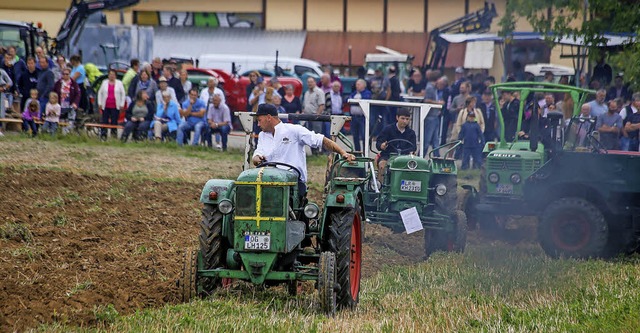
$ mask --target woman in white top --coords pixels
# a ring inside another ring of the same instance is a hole
[[[116,72],[114,69],[110,69],[108,73],[108,79],[103,81],[98,93],[98,104],[99,110],[102,114],[101,124],[110,125],[117,125],[120,112],[125,110],[125,102],[126,94],[123,83],[117,79]],[[101,130],[101,137],[106,140],[106,127]],[[115,136],[116,132],[116,128],[112,128],[112,135]]]

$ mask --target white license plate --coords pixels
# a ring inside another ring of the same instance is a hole
[[[497,193],[504,194],[513,194],[513,185],[511,184],[497,184],[496,189]]]
[[[401,180],[400,189],[401,191],[410,192],[421,192],[421,181],[409,180]]]
[[[244,250],[270,250],[270,235],[245,235],[245,241]]]

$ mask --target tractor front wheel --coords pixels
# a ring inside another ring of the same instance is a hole
[[[362,222],[359,205],[354,208],[346,208],[342,210],[334,212],[329,216],[331,220],[328,228],[329,234],[328,239],[329,251],[335,253],[336,257],[336,280],[340,287],[337,296],[337,303],[339,308],[352,308],[356,306],[359,301],[360,282],[361,278],[362,248]]]
[[[197,257],[198,253],[197,250],[190,249],[186,250],[183,256],[183,268],[180,279],[178,282],[178,286],[180,289],[182,302],[189,302],[196,295],[197,291]]]
[[[318,290],[319,300],[321,310],[331,317],[335,314],[337,303],[336,286],[336,258],[334,253],[330,252],[322,252],[320,256],[319,263]]]
[[[467,221],[465,213],[460,210],[456,210],[451,216],[451,222],[454,228],[453,232],[447,232],[443,230],[433,229],[426,229],[424,236],[425,258],[428,258],[433,253],[437,251],[459,252],[463,252],[466,246],[467,226]]]
[[[216,205],[205,204],[202,211],[203,217],[200,227],[201,231],[199,236],[200,250],[203,260],[203,267],[207,270],[223,267],[225,263],[226,243],[222,235],[222,221],[223,215],[219,211]],[[208,277],[209,278],[202,278],[202,289],[205,294],[211,294],[214,290],[222,285],[221,279]]]
[[[574,197],[560,199],[550,204],[544,211],[540,220],[538,230],[538,236],[541,246],[548,255],[554,258],[564,256],[568,257],[581,258],[599,257],[603,256],[609,234],[609,229],[602,213],[597,207],[585,199]]]

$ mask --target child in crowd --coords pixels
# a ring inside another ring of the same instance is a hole
[[[29,92],[30,97],[27,99],[24,105],[24,108],[23,113],[28,111],[29,109],[30,104],[32,101],[36,101],[38,104],[39,109],[37,110],[40,110],[40,103],[38,99],[38,93],[37,89],[31,89]],[[40,112],[37,117],[38,118],[42,118],[40,114]]]
[[[22,128],[24,133],[31,129],[33,138],[37,135],[38,129],[35,120],[39,118],[40,112],[40,105],[37,99],[32,99],[27,105],[22,115],[23,124]]]
[[[484,144],[484,137],[480,126],[476,121],[476,117],[475,112],[469,112],[467,116],[466,121],[461,127],[459,134],[458,139],[463,141],[463,158],[461,168],[463,170],[470,168],[470,158],[473,157],[473,168],[480,169],[482,162],[482,151]]]
[[[45,122],[43,126],[43,130],[50,133],[53,137],[57,130],[58,125],[61,112],[61,107],[58,101],[58,96],[55,92],[51,92],[49,96],[49,101],[46,105],[45,110]]]

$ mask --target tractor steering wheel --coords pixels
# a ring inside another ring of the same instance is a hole
[[[391,148],[390,147],[390,144],[394,142],[401,142],[408,143],[411,147],[413,152],[415,152],[416,148],[416,145],[410,141],[405,139],[394,139],[387,141],[387,149]],[[401,151],[403,151],[396,146],[395,148],[398,155],[401,155]]]
[[[286,171],[292,170],[296,172],[298,176],[298,179],[301,179],[301,172],[295,167],[286,163],[276,162],[265,161],[257,165],[256,168],[269,166],[273,167],[284,166],[282,167],[287,167]]]

